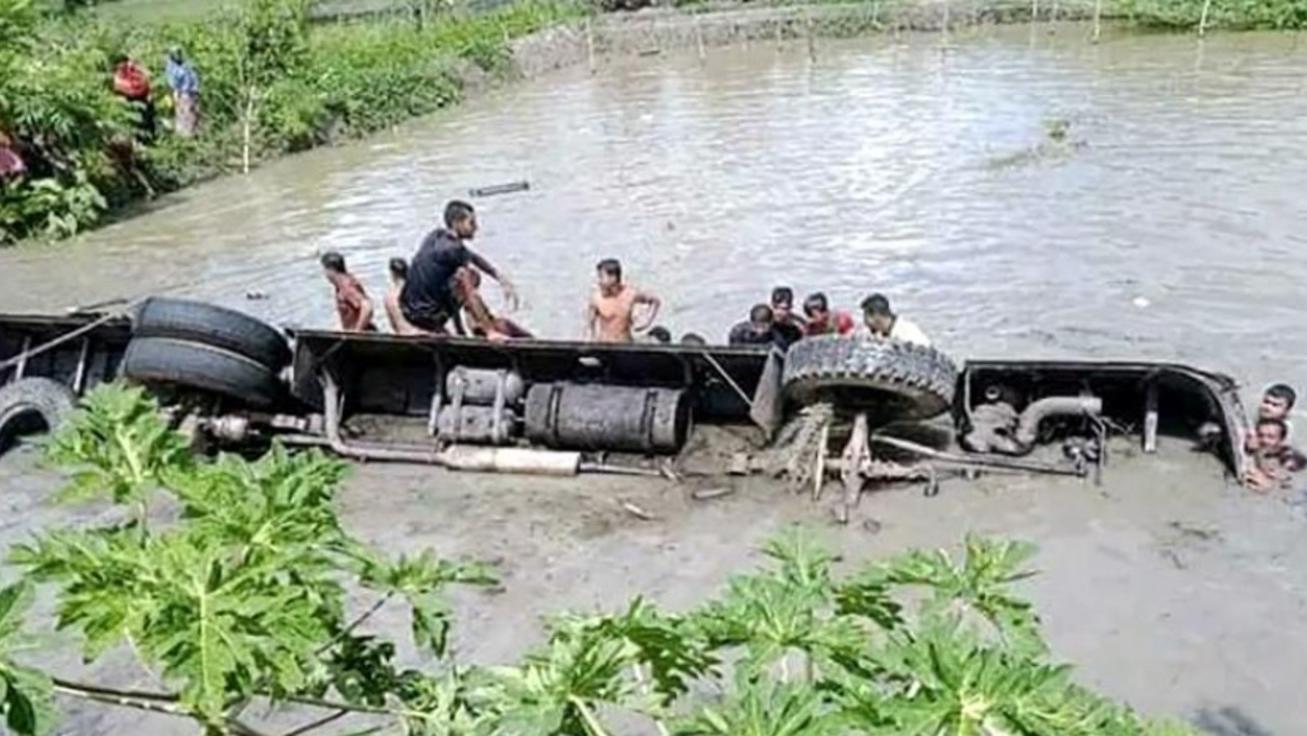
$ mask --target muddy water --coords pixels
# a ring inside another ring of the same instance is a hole
[[[956,356],[1130,356],[1178,359],[1231,372],[1253,385],[1282,376],[1301,381],[1307,337],[1296,318],[1305,304],[1296,287],[1307,278],[1307,153],[1307,51],[1290,35],[1192,38],[1124,37],[1088,45],[1082,29],[1007,28],[954,38],[945,50],[934,35],[820,44],[815,64],[803,46],[743,48],[623,62],[590,75],[582,68],[498,92],[449,113],[353,146],[311,153],[190,191],[68,247],[0,251],[0,309],[44,309],[170,288],[304,326],[331,324],[331,299],[312,262],[321,249],[343,250],[374,293],[382,292],[386,259],[409,253],[445,199],[477,186],[527,177],[531,192],[481,200],[484,251],[516,278],[530,304],[521,319],[549,336],[574,337],[594,260],[618,254],[634,280],[666,297],[670,327],[718,335],[776,283],[825,290],[846,307],[871,288],[885,291]],[[1154,459],[1115,454],[1106,487],[1001,478],[979,487],[952,483],[933,501],[908,488],[869,498],[859,513],[884,523],[880,535],[853,526],[825,531],[850,560],[916,545],[954,544],[969,529],[1035,540],[1043,549],[1032,588],[1057,655],[1079,664],[1082,681],[1153,713],[1178,715],[1222,736],[1301,733],[1307,710],[1295,694],[1306,675],[1307,560],[1301,512],[1224,486],[1218,467],[1173,446]],[[507,662],[539,638],[538,615],[565,607],[614,608],[637,591],[679,608],[709,596],[765,536],[793,520],[820,526],[824,511],[773,486],[745,484],[720,504],[696,504],[669,483],[581,482],[436,474],[422,468],[370,466],[358,470],[341,503],[349,526],[392,551],[425,547],[505,562],[505,594],[459,597],[460,655],[477,662]],[[13,455],[0,462],[0,544],[69,518],[46,499],[57,481]],[[78,733],[186,733],[184,724],[74,709]],[[117,661],[101,669],[108,679],[148,686],[150,677]],[[1070,119],[1072,146],[1047,145],[1045,121]],[[659,517],[652,523],[632,518],[613,499],[630,499]],[[378,624],[402,632],[404,611],[386,609]]]
[[[329,296],[312,263],[315,252],[340,249],[375,294],[383,291],[387,258],[410,254],[446,199],[476,186],[529,178],[531,192],[481,200],[484,251],[517,280],[528,301],[521,320],[548,336],[574,337],[595,260],[612,254],[625,259],[631,279],[665,296],[668,326],[719,337],[775,284],[791,284],[800,292],[823,289],[848,308],[869,290],[882,290],[958,356],[995,355],[1126,356],[1178,359],[1231,372],[1254,384],[1282,374],[1296,378],[1307,346],[1299,285],[1307,280],[1307,152],[1307,46],[1290,34],[1213,37],[1121,36],[1090,45],[1084,27],[1066,26],[1051,34],[1019,26],[953,36],[947,50],[931,35],[819,43],[815,64],[803,44],[712,50],[702,65],[693,53],[617,62],[592,75],[582,68],[504,90],[442,115],[356,145],[294,157],[242,178],[221,180],[161,202],[156,211],[95,233],[72,247],[0,252],[0,308],[38,309],[171,287],[287,322],[326,326],[334,320]],[[1044,124],[1069,119],[1071,146],[1049,144]]]

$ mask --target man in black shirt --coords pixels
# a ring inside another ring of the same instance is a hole
[[[805,321],[793,312],[794,294],[790,287],[781,286],[773,289],[771,297],[771,305],[774,317],[774,330],[781,339],[779,345],[783,349],[800,340],[804,336]]]
[[[775,330],[773,311],[767,304],[758,304],[751,308],[749,320],[737,324],[730,330],[728,341],[730,345],[763,345],[780,344],[781,339]]]
[[[465,241],[473,239],[478,228],[474,208],[467,203],[455,200],[448,203],[444,213],[445,227],[434,230],[425,237],[410,264],[408,276],[400,295],[400,304],[404,317],[414,326],[424,331],[439,334],[447,334],[446,323],[452,320],[459,335],[464,333],[459,311],[466,301],[465,295],[476,286],[471,268],[478,269],[499,282],[510,304],[515,305],[517,301],[516,293],[510,281],[499,273],[488,261],[467,247]]]

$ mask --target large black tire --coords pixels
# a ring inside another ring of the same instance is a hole
[[[137,337],[166,338],[195,342],[219,348],[252,359],[274,372],[280,371],[292,359],[287,338],[274,328],[261,321],[240,312],[201,302],[159,297],[152,297],[143,303],[134,322],[133,335]]]
[[[220,395],[254,407],[264,408],[275,404],[282,394],[282,388],[276,376],[265,366],[243,355],[201,343],[165,338],[132,338],[123,359],[120,370],[122,376],[140,382],[170,385],[198,389]]]
[[[820,336],[801,340],[790,347],[785,358],[783,381],[786,398],[794,403],[805,404],[826,401],[834,403],[838,409],[870,410],[880,421],[922,419],[936,416],[951,406],[957,379],[957,369],[950,359],[935,349],[893,340],[864,337]]]
[[[50,379],[39,377],[29,377],[16,380],[0,388],[0,453],[4,452],[19,435],[45,430],[54,432],[75,409],[76,399],[74,394],[66,385]]]

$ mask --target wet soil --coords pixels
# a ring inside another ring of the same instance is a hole
[[[730,574],[758,563],[757,545],[789,524],[805,524],[842,553],[846,566],[913,547],[956,546],[968,531],[1036,541],[1040,574],[1025,585],[1037,605],[1056,656],[1077,665],[1080,681],[1151,713],[1181,716],[1216,734],[1295,734],[1307,719],[1307,705],[1293,695],[1307,674],[1307,627],[1300,619],[1307,604],[1307,549],[1302,511],[1282,498],[1256,497],[1227,484],[1219,464],[1176,443],[1165,443],[1156,457],[1118,447],[1102,487],[1075,479],[996,476],[945,481],[938,497],[925,498],[919,485],[895,485],[866,496],[849,526],[834,525],[827,507],[839,496],[829,487],[822,503],[792,493],[778,482],[756,477],[697,481],[681,486],[663,480],[604,477],[553,479],[449,473],[416,466],[370,464],[356,467],[338,502],[350,529],[393,554],[431,547],[443,555],[493,561],[504,584],[494,592],[459,591],[452,595],[458,615],[457,657],[480,663],[509,663],[542,638],[541,615],[562,610],[612,610],[639,593],[675,609],[694,606],[718,589]],[[35,467],[34,453],[25,449],[0,460],[0,544],[12,544],[36,529],[94,519],[101,511],[58,508],[48,498],[58,478]],[[70,733],[188,733],[189,725],[158,717],[71,706]],[[100,677],[144,687],[151,679],[118,656],[98,667]],[[408,623],[402,606],[389,606],[374,619],[374,627],[404,641]],[[695,500],[693,493],[710,485],[734,492],[708,500]],[[63,656],[54,665],[76,672],[76,658]]]

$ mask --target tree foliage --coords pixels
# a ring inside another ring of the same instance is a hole
[[[442,559],[430,552],[390,559],[348,534],[332,507],[345,467],[316,452],[291,453],[277,447],[255,462],[231,456],[193,461],[143,392],[111,387],[100,389],[50,445],[50,458],[70,469],[75,487],[124,505],[126,520],[106,527],[47,531],[10,552],[24,579],[0,591],[0,706],[12,732],[26,736],[52,728],[54,693],[185,715],[214,733],[253,734],[240,715],[257,699],[278,708],[332,709],[321,724],[355,713],[386,719],[398,730],[420,736],[601,736],[620,732],[611,724],[643,719],[668,736],[803,736],[902,735],[1139,736],[1188,733],[1182,726],[1152,723],[1074,683],[1069,667],[1049,660],[1034,611],[1013,587],[1031,575],[1029,545],[977,537],[967,538],[962,554],[912,552],[839,574],[836,559],[809,534],[794,529],[765,544],[766,566],[731,579],[720,596],[687,613],[671,613],[640,597],[613,614],[563,614],[549,620],[547,641],[514,665],[487,667],[457,662],[448,645],[455,622],[442,594],[450,585],[486,585],[495,579],[485,566]],[[88,664],[126,644],[169,690],[141,694],[55,679],[31,667],[22,617],[37,586],[51,587],[59,628],[79,633]],[[412,647],[424,655],[422,667],[403,669],[395,663],[400,645],[367,628],[371,614],[392,600],[409,608]],[[174,507],[168,521],[145,517],[137,502],[151,495],[165,496]],[[374,597],[371,606],[350,618],[345,601],[357,593]]]
[[[582,6],[569,0],[527,0],[486,14],[457,14],[440,3],[423,3],[426,21],[417,27],[406,17],[314,27],[308,21],[309,0],[235,0],[206,18],[164,25],[132,23],[88,13],[43,12],[30,0],[0,0],[0,130],[15,140],[29,168],[26,176],[0,183],[0,244],[26,237],[65,238],[95,225],[109,212],[156,193],[182,187],[206,177],[242,169],[262,159],[374,131],[455,102],[461,95],[459,64],[467,60],[496,73],[503,71],[510,39],[578,15]],[[172,135],[166,125],[173,107],[163,73],[166,50],[179,46],[200,75],[201,128],[195,138]],[[134,107],[112,93],[112,59],[122,53],[150,70],[162,128],[152,141],[139,141]]]

